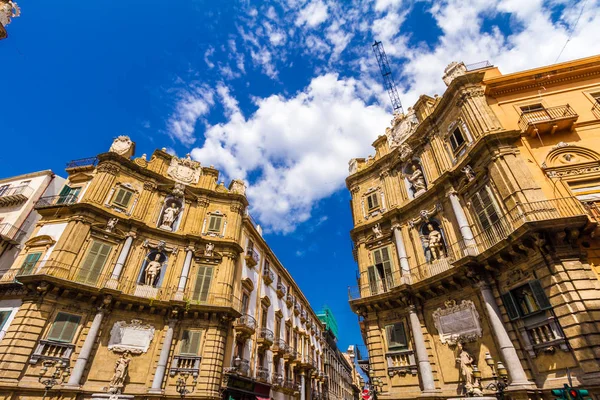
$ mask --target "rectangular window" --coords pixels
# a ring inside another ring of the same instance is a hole
[[[404,324],[403,322],[399,322],[385,327],[388,346],[388,350],[396,349],[400,349],[407,348],[408,344],[405,332]]]
[[[545,108],[541,103],[537,103],[535,104],[528,105],[522,106],[520,106],[521,111],[524,113],[539,111],[541,111],[545,110]]]
[[[488,186],[486,186],[473,195],[470,200],[477,215],[477,218],[483,230],[485,230],[499,221],[499,216],[494,202],[490,194]]]
[[[42,252],[37,252],[33,253],[30,253],[26,255],[25,259],[20,268],[19,275],[30,275],[34,270],[42,254]]]
[[[221,231],[222,222],[223,216],[221,215],[211,215],[209,221],[208,231],[211,232],[217,232],[217,233]]]
[[[390,256],[390,247],[386,246],[379,249],[374,250],[372,253],[372,258],[374,261],[373,272],[377,280],[383,281],[384,289],[388,289],[394,286],[392,271],[392,264]]]
[[[118,187],[114,196],[113,195],[112,204],[122,208],[127,209],[132,198],[134,194],[134,192],[130,190],[123,187]]]
[[[511,320],[521,317],[525,317],[538,312],[539,311],[551,308],[551,305],[539,281],[537,280],[533,280],[502,295],[503,303]]]
[[[12,312],[11,310],[4,310],[0,311],[0,331],[4,330],[4,327],[6,323]]]
[[[242,313],[244,314],[248,314],[249,301],[249,297],[247,293],[244,292],[242,296]]]
[[[460,129],[460,128],[457,127],[450,136],[449,138],[452,149],[454,153],[455,153],[462,148],[466,141]]]
[[[373,193],[369,195],[368,194],[367,199],[368,209],[371,210],[375,209],[379,207],[379,202],[377,193]]]
[[[112,246],[108,244],[99,241],[93,240],[87,255],[82,264],[76,279],[77,282],[93,285],[96,284],[101,273],[112,250]]]
[[[184,355],[192,355],[197,356],[200,348],[201,331],[193,330],[184,330],[182,335],[180,348],[179,350],[179,354]]]
[[[275,330],[274,335],[276,339],[280,339],[281,335],[281,317],[277,317],[275,323]]]
[[[72,342],[78,326],[81,320],[80,316],[59,312],[56,317],[51,328],[47,338],[51,340],[68,343]]]
[[[261,328],[266,329],[267,327],[268,312],[268,308],[264,307],[262,307],[261,322]]]
[[[10,186],[9,184],[5,184],[5,185],[0,186],[0,196],[1,196],[7,191]]]
[[[209,291],[213,273],[213,266],[199,266],[196,280],[193,293],[192,299],[196,301],[204,302],[208,300]]]

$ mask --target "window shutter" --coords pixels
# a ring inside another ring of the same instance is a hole
[[[71,187],[67,185],[65,185],[62,189],[60,193],[59,194],[60,197],[63,197],[69,194],[71,190]]]
[[[93,241],[90,249],[83,263],[77,279],[77,281],[84,283],[93,284],[97,283],[97,281],[112,250],[112,246],[98,241]]]
[[[63,342],[72,342],[74,336],[78,325],[82,317],[75,315],[59,312],[56,317],[52,327],[48,335],[48,339]]]
[[[373,252],[375,263],[375,265],[378,265],[383,263],[382,257],[382,253],[381,249],[378,249],[374,251]]]
[[[405,333],[404,324],[402,322],[394,324],[394,340],[397,345],[402,346],[407,346],[406,336]]]
[[[368,266],[368,276],[371,293],[370,294],[372,295],[377,293],[377,284],[378,278],[377,280],[377,275],[375,272],[375,268],[374,266],[370,266],[369,268]]]
[[[220,231],[221,221],[222,218],[223,217],[214,215],[210,217],[209,226],[209,231],[218,232]]]
[[[22,265],[19,273],[25,275],[30,274],[33,270],[42,254],[41,252],[37,252],[35,253],[31,253],[27,255]]]
[[[203,302],[207,300],[210,287],[210,284],[212,279],[213,267],[205,266],[199,266],[198,272],[196,281],[193,293],[193,300]]]
[[[394,346],[394,326],[392,325],[388,325],[385,327],[387,340],[388,344],[388,348],[390,348]]]
[[[199,350],[201,334],[201,331],[196,331],[184,330],[181,341],[180,354],[185,355],[197,355]]]
[[[513,298],[510,292],[508,292],[502,295],[502,301],[505,307],[510,320],[518,319],[519,315],[518,310],[515,303]]]
[[[0,311],[0,330],[2,330],[11,313],[11,311],[6,310],[4,311]]]
[[[548,309],[552,307],[539,281],[538,280],[534,280],[529,282],[530,287],[537,303],[540,309]]]

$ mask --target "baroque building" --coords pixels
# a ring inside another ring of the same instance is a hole
[[[391,127],[373,143],[376,155],[351,161],[347,186],[351,193],[354,253],[359,267],[358,286],[350,288],[350,304],[358,319],[369,354],[370,380],[380,383],[378,398],[490,396],[495,393],[495,376],[508,374],[507,393],[514,398],[538,398],[572,380],[573,385],[588,388],[596,397],[600,392],[600,304],[598,223],[600,194],[600,56],[583,59],[505,75],[487,63],[471,66],[456,62],[448,65],[443,79],[448,87],[443,96],[422,96],[406,114],[395,116]]]
[[[46,395],[72,399],[111,398],[118,399],[187,398],[236,400],[262,398],[306,400],[321,393],[324,377],[322,325],[300,289],[263,239],[261,228],[250,219],[244,183],[234,179],[227,188],[219,179],[219,172],[188,157],[179,158],[157,149],[149,160],[145,156],[134,157],[135,144],[126,136],[117,137],[108,151],[92,158],[72,161],[67,166],[68,179],[57,194],[40,197],[34,207],[41,216],[30,238],[24,242],[11,268],[3,271],[0,280],[0,302],[14,302],[12,320],[0,342],[0,391],[5,398],[41,398]]]

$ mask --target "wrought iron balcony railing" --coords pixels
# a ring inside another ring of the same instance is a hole
[[[276,292],[279,299],[280,297],[280,299],[286,296],[287,292],[287,289],[285,285],[280,281],[277,283]]]
[[[87,168],[94,167],[96,166],[98,162],[98,158],[96,157],[87,157],[89,158],[84,158],[80,159],[72,160],[66,164],[66,169],[81,168]]]
[[[9,206],[18,204],[27,200],[31,196],[33,192],[33,188],[28,185],[18,185],[20,186],[10,187],[0,192],[0,206]]]
[[[600,99],[596,99],[596,100],[593,105],[592,110],[595,113],[600,114]]]
[[[245,255],[246,265],[249,267],[253,267],[257,265],[259,260],[259,257],[257,252],[252,248],[248,248]]]
[[[266,285],[270,285],[275,279],[275,274],[270,268],[266,267],[264,267],[263,270],[263,278],[264,282]]]
[[[543,133],[549,132],[553,133],[558,130],[569,129],[578,118],[578,115],[572,107],[568,104],[564,105],[522,112],[518,122],[521,130],[528,135],[542,134]]]
[[[42,197],[36,202],[35,207],[37,209],[55,206],[65,206],[77,203],[78,197],[77,195],[66,194],[68,195],[62,195],[48,196]]]
[[[0,240],[8,241],[13,244],[17,244],[21,242],[27,233],[19,228],[11,224],[7,223],[0,223]]]
[[[259,366],[256,373],[256,377],[258,381],[266,383],[270,382],[270,373],[269,369],[265,367]]]

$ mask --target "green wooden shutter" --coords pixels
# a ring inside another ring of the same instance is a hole
[[[394,283],[392,271],[392,266],[390,257],[389,252],[389,247],[385,247],[381,249],[381,257],[383,264],[383,271],[385,276],[386,282],[387,285],[393,287]]]
[[[215,232],[219,232],[221,226],[222,216],[216,215],[212,215],[210,218],[208,231]]]
[[[184,330],[182,337],[182,340],[180,350],[180,354],[185,355],[197,355],[199,351],[200,342],[201,336],[201,331],[196,331]]]
[[[116,204],[123,207],[127,207],[130,201],[133,194],[131,191],[123,188],[118,188],[117,192],[113,201]]]
[[[529,282],[530,287],[533,295],[540,309],[548,309],[552,307],[539,281],[538,280],[534,280]]]
[[[407,345],[406,335],[404,325],[405,324],[401,322],[399,323],[394,324],[394,337],[395,341],[398,345],[399,346],[406,347]]]
[[[81,320],[80,316],[59,312],[56,317],[54,321],[51,329],[48,335],[48,339],[62,342],[66,342],[71,343],[75,334],[77,328]]]
[[[19,275],[28,275],[32,273],[36,265],[42,254],[41,252],[37,252],[33,253],[28,253],[21,267],[19,273]]]
[[[59,197],[57,201],[57,204],[61,204],[65,202],[71,190],[70,186],[66,185],[62,188],[62,189],[60,193],[59,192]]]
[[[378,277],[375,271],[375,267],[373,266],[369,266],[368,269],[368,276],[370,289],[371,293],[370,294],[372,295],[377,293],[377,287]]]
[[[502,294],[502,301],[505,307],[510,320],[513,320],[518,318],[519,317],[519,313],[516,305],[512,296],[509,291],[508,293]]]
[[[192,298],[193,300],[203,302],[207,300],[211,283],[213,271],[213,267],[209,266],[199,266],[198,272],[195,284]]]
[[[109,256],[113,246],[97,241],[93,241],[90,249],[84,261],[77,277],[77,281],[82,283],[93,284],[97,283],[98,278],[100,275]]]
[[[0,330],[2,330],[12,311],[6,310],[2,311],[0,311]]]

